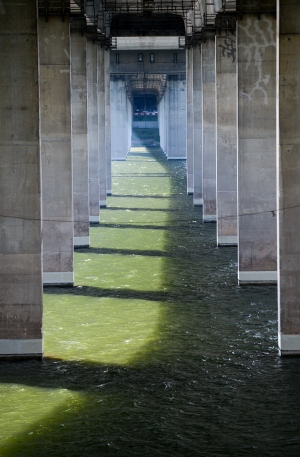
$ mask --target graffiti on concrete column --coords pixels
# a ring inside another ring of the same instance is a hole
[[[248,18],[246,24],[239,23],[239,29],[243,30],[248,38],[238,45],[239,52],[246,56],[247,62],[245,69],[247,71],[251,63],[254,64],[257,70],[257,78],[251,90],[246,92],[241,92],[241,95],[246,96],[250,101],[255,91],[261,91],[264,96],[264,104],[268,106],[268,86],[271,74],[265,71],[264,64],[264,56],[270,47],[276,49],[275,33],[273,24],[275,23],[264,15],[262,15],[260,20]],[[270,68],[268,64],[268,69]]]
[[[223,42],[222,46],[221,43],[219,46],[222,50],[222,55],[223,57],[232,58],[232,63],[235,63],[236,59],[236,40],[235,38],[231,38],[227,36],[225,37],[221,37],[219,38],[223,38]]]

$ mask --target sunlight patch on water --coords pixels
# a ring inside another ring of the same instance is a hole
[[[64,404],[66,408],[68,402],[74,403],[75,398],[81,395],[70,391],[66,389],[46,389],[17,384],[0,384],[0,448],[6,444],[7,440],[18,441],[18,434],[25,433],[31,435],[39,432],[40,426],[47,417],[56,409]]]
[[[160,313],[160,303],[155,301],[96,297],[77,295],[60,295],[59,299],[55,302],[52,295],[45,294],[45,345],[46,351],[45,356],[62,358],[66,360],[84,360],[107,364],[126,364],[136,351],[140,351],[143,346],[157,338],[156,329]]]

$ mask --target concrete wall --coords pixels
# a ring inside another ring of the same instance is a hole
[[[68,21],[63,22],[59,16],[53,16],[47,24],[43,18],[39,18],[40,90],[40,103],[42,171],[43,221],[43,276],[44,284],[66,285],[74,283],[73,250],[73,238],[74,234],[73,219],[73,189],[72,166],[71,131],[70,66],[70,34]],[[57,37],[62,37],[58,41]]]
[[[29,0],[25,0],[20,3],[5,1],[1,2],[1,7],[6,14],[0,14],[0,54],[1,58],[0,73],[0,188],[1,196],[0,203],[1,225],[0,238],[1,248],[0,277],[1,299],[0,322],[0,357],[11,356],[34,355],[41,356],[43,352],[42,331],[42,287],[41,194],[39,130],[39,100],[37,22],[36,3]]]
[[[215,77],[215,36],[207,36],[205,43],[202,44],[202,70],[203,92],[203,218],[204,222],[216,221],[216,119],[215,98],[216,94]]]
[[[217,245],[237,245],[237,99],[236,95],[237,87],[237,78],[236,39],[236,34],[222,32],[216,35],[216,125],[217,133],[216,137],[217,165]]]
[[[238,271],[239,283],[276,282],[277,275],[276,248],[276,214],[274,210],[276,206],[276,90],[275,86],[276,72],[276,51],[275,20],[274,15],[261,15],[259,20],[255,14],[244,14],[243,19],[238,22],[238,213],[239,217],[238,226],[238,256],[239,264]]]
[[[88,247],[90,243],[89,232],[89,185],[88,183],[89,173],[87,134],[87,89],[86,66],[86,37],[81,35],[81,31],[71,29],[71,95],[72,117],[72,148],[73,170],[73,201],[74,223],[74,247]]]
[[[277,87],[279,98],[277,108],[278,133],[277,138],[277,161],[278,169],[277,184],[278,200],[277,204],[278,230],[278,285],[279,321],[278,336],[279,346],[281,354],[300,354],[300,330],[299,307],[300,285],[299,277],[300,267],[300,247],[299,238],[300,216],[300,153],[300,131],[299,127],[300,111],[300,84],[299,80],[300,64],[300,24],[299,20],[300,6],[296,0],[279,3],[277,31],[278,37],[278,44]]]

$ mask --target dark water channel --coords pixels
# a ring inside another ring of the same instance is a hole
[[[279,358],[277,354],[277,308],[275,287],[237,287],[236,248],[216,248],[215,224],[202,224],[201,208],[193,208],[191,197],[186,195],[185,165],[183,161],[167,161],[160,150],[133,149],[126,163],[113,163],[113,194],[101,216],[101,226],[91,228],[91,249],[76,251],[76,287],[68,289],[50,288],[45,291],[45,360],[0,364],[0,456],[60,457],[132,456],[167,457],[200,456],[300,456],[299,412],[300,358]]]

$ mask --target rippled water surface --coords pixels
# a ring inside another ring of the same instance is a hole
[[[277,316],[276,291],[274,287],[237,287],[236,249],[232,247],[216,248],[215,224],[202,224],[201,208],[193,208],[192,197],[186,195],[185,161],[167,161],[160,150],[132,149],[127,162],[113,162],[113,196],[108,198],[108,206],[101,214],[101,226],[91,228],[91,249],[75,251],[76,287],[68,289],[50,288],[45,290],[45,360],[0,363],[0,456],[60,457],[131,456],[168,457],[205,456],[300,456],[299,412],[300,359],[277,357]]]

